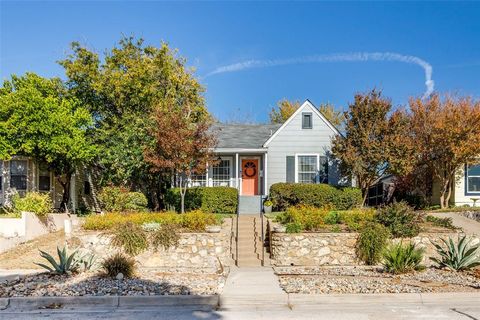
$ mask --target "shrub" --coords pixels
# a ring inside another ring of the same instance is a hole
[[[132,258],[120,253],[117,253],[112,256],[105,259],[102,263],[102,267],[106,273],[110,277],[116,277],[121,272],[125,278],[130,278],[133,276],[135,269],[135,260]]]
[[[472,245],[472,240],[465,235],[461,237],[459,236],[456,244],[450,237],[448,240],[440,239],[445,246],[445,248],[440,244],[432,242],[441,258],[439,259],[433,257],[429,258],[433,261],[441,268],[446,268],[457,271],[468,270],[480,265],[480,258],[478,255],[478,251],[480,244]]]
[[[303,225],[298,222],[289,222],[291,223],[287,223],[285,227],[287,228],[285,229],[287,233],[299,233],[303,231]]]
[[[178,226],[173,224],[163,224],[165,225],[160,225],[155,229],[151,231],[151,244],[156,252],[160,246],[167,251],[168,248],[177,246],[179,241]]]
[[[394,274],[398,274],[410,272],[416,270],[420,270],[424,268],[421,264],[423,258],[424,250],[419,248],[416,248],[414,244],[411,243],[404,245],[402,243],[398,243],[390,246],[383,252],[383,265],[386,271]]]
[[[331,211],[325,216],[324,220],[325,224],[332,225],[341,223],[340,222],[340,215],[339,213],[335,211]]]
[[[356,188],[339,188],[326,184],[306,184],[284,183],[278,183],[271,186],[270,191],[270,198],[274,205],[276,211],[283,211],[291,206],[302,205],[311,206],[319,208],[330,208],[334,210],[347,210],[360,205],[362,201],[361,192]]]
[[[404,237],[413,237],[418,235],[421,231],[420,224],[423,220],[421,214],[417,213],[405,202],[396,202],[382,207],[378,209],[375,218],[377,221],[387,227],[395,238]]]
[[[201,226],[212,225],[220,225],[222,222],[222,216],[202,212],[197,210],[197,212],[193,214],[189,213],[183,214],[178,214],[170,212],[154,213],[130,213],[126,214],[114,213],[108,213],[104,215],[93,215],[86,217],[82,227],[86,230],[100,230],[107,231],[112,229],[116,226],[129,222],[141,226],[152,224],[173,224],[181,227],[186,231],[204,231]]]
[[[295,228],[293,225],[289,228],[294,228],[295,230],[302,229],[296,232],[305,231],[315,231],[320,229],[325,226],[324,220],[326,215],[328,211],[310,206],[297,206],[295,207],[290,207],[284,212],[276,216],[276,221],[288,226],[289,224],[295,224]]]
[[[80,267],[79,262],[76,258],[77,253],[76,251],[69,255],[65,246],[61,251],[57,246],[57,254],[59,258],[58,262],[49,254],[44,251],[40,250],[40,256],[48,261],[50,265],[39,263],[34,263],[37,265],[48,270],[50,273],[64,274],[78,271],[79,267]]]
[[[354,210],[343,211],[339,212],[339,223],[346,224],[350,231],[358,231],[363,227],[365,223],[374,221],[375,213],[375,209],[352,209]]]
[[[441,218],[429,215],[426,216],[426,221],[432,223],[434,226],[441,227],[453,230],[459,229],[457,227],[453,225],[453,221],[452,218],[449,217]]]
[[[217,213],[221,214],[226,213],[233,214],[237,213],[238,199],[238,191],[236,188],[226,187],[195,187],[187,189],[185,197],[185,210],[188,211],[201,209],[206,212]],[[181,203],[180,190],[177,188],[172,188],[167,191],[165,198],[166,205],[173,207],[178,211],[180,210],[180,201]]]
[[[111,236],[111,244],[116,247],[120,248],[126,253],[131,256],[137,255],[144,251],[148,248],[148,242],[147,235],[144,229],[139,225],[129,221],[129,222],[122,223],[116,226],[110,231],[107,234]]]
[[[52,200],[50,194],[46,193],[44,194],[36,192],[27,192],[25,197],[21,197],[16,193],[12,198],[12,210],[16,215],[20,215],[21,211],[32,212],[39,216],[44,216],[53,211],[53,207]]]
[[[380,224],[371,222],[365,224],[362,228],[358,238],[356,246],[356,252],[359,259],[368,265],[373,265],[377,263],[381,260],[383,250],[384,250],[387,244],[390,234],[389,230],[384,226]]]
[[[131,212],[146,211],[148,203],[147,199],[143,193],[137,192],[132,192],[125,188],[119,187],[109,186],[103,188],[100,193],[98,197],[102,204],[103,209],[110,212]]]
[[[191,231],[205,231],[207,225],[214,225],[218,223],[214,214],[206,213],[200,210],[194,210],[181,215],[182,217],[182,221],[181,226]]]

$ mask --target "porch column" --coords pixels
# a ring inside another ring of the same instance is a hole
[[[267,186],[268,186],[267,182],[268,172],[268,155],[266,152],[264,155],[264,195],[267,195],[268,197],[268,191]]]
[[[237,189],[240,190],[239,181],[239,155],[237,152],[235,155],[235,179],[236,183],[235,184]]]

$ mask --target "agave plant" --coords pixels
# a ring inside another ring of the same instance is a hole
[[[53,257],[49,254],[41,250],[40,250],[40,256],[45,259],[50,263],[50,266],[45,264],[39,263],[34,263],[39,266],[46,269],[50,272],[60,274],[64,274],[72,272],[76,272],[80,267],[78,258],[76,260],[77,251],[74,251],[72,254],[68,255],[66,245],[61,251],[59,247],[57,247],[57,252],[59,259],[58,264]]]
[[[480,258],[478,251],[480,244],[472,245],[472,240],[465,235],[461,237],[459,236],[456,244],[450,237],[448,240],[444,239],[440,239],[445,246],[445,249],[442,245],[432,242],[440,256],[440,259],[432,257],[430,259],[436,263],[442,268],[446,268],[457,271],[468,270],[480,265]]]

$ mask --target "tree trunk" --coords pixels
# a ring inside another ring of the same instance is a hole
[[[449,188],[450,190],[450,179],[444,177],[440,193],[440,205],[442,209],[447,208],[448,206],[448,202],[450,197],[449,192],[450,194]]]
[[[63,212],[68,212],[68,205],[70,198],[70,183],[72,174],[68,172],[65,176],[65,182],[63,182],[60,176],[57,179],[62,186],[63,187],[63,191],[62,200],[60,206],[60,211]]]
[[[182,214],[185,213],[185,196],[187,188],[187,180],[182,177],[184,176],[181,176],[180,179],[180,185],[179,185],[181,200],[181,212]]]

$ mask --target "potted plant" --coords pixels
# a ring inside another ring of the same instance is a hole
[[[264,213],[270,213],[272,212],[273,202],[270,200],[266,200],[263,205],[264,205]]]

